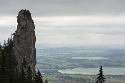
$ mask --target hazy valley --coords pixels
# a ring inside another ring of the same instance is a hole
[[[124,78],[125,72],[124,73],[125,67],[125,46],[84,46],[80,47],[65,47],[49,48],[37,49],[37,64],[36,68],[40,69],[41,71],[45,76],[47,79],[47,76],[55,75],[55,77],[60,75],[64,75],[64,77],[68,75],[70,76],[68,77],[73,77],[74,74],[77,77],[76,75],[85,76],[87,76],[87,78],[92,80],[92,78],[95,78],[98,73],[98,70],[101,65],[103,66],[104,71],[104,75],[109,76],[108,78],[112,77],[113,78],[112,76],[116,76],[119,78]],[[89,83],[88,81],[87,83]],[[62,79],[62,76],[61,77]],[[122,77],[119,77],[120,76]]]

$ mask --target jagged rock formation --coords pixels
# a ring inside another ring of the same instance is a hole
[[[36,58],[36,51],[35,46],[36,38],[34,29],[35,29],[34,23],[32,19],[31,14],[29,11],[30,10],[22,10],[20,11],[19,12],[17,18],[17,24],[18,22],[17,29],[13,35],[14,35],[13,37],[14,45],[13,50],[14,48],[14,54],[16,58],[17,62],[17,66],[16,68],[20,73],[23,68],[24,71],[25,73],[26,71],[27,73],[29,66],[32,72],[33,80],[35,76],[35,72]]]

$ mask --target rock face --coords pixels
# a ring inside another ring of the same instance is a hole
[[[27,72],[30,67],[32,74],[34,80],[35,75],[35,71],[36,59],[36,51],[35,46],[36,38],[34,29],[35,29],[34,23],[32,19],[31,14],[29,11],[30,10],[23,10],[19,11],[17,18],[17,24],[18,22],[17,29],[13,35],[14,35],[13,37],[14,45],[13,50],[14,48],[14,54],[16,58],[17,62],[17,68],[16,68],[20,73],[23,68],[24,72]]]

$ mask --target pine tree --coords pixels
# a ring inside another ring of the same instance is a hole
[[[28,74],[27,79],[27,83],[32,83],[32,76],[31,67],[30,66],[28,67],[27,76]]]
[[[45,83],[48,83],[48,80],[46,78]]]
[[[42,76],[39,70],[38,71],[36,74],[36,83],[43,83]]]
[[[3,50],[1,48],[0,55],[0,82],[3,83],[4,83],[5,77],[4,76],[5,70],[4,63],[4,59]]]
[[[18,71],[17,68],[14,72],[14,83],[21,83],[21,78],[20,80],[21,75]]]
[[[0,46],[0,52],[1,54],[2,47],[1,43]]]
[[[15,56],[13,54],[13,43],[12,39],[8,38],[7,43],[5,40],[3,45],[4,46],[0,45],[0,80],[1,80],[0,82],[2,83],[1,81],[3,81],[3,83],[9,83],[13,83],[14,81],[14,77],[15,79],[14,75],[14,71],[17,61],[16,63]]]
[[[26,75],[23,68],[22,67],[20,78],[20,82],[18,83],[26,83]]]
[[[97,79],[95,83],[104,83],[105,82],[105,78],[104,78],[102,66],[100,66],[99,74],[98,75]]]

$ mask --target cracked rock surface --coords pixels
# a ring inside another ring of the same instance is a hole
[[[35,77],[35,73],[36,57],[36,53],[35,44],[36,40],[35,31],[34,32],[35,28],[34,23],[32,19],[31,14],[29,11],[30,10],[23,10],[19,11],[17,18],[17,24],[18,22],[17,29],[13,35],[14,35],[13,37],[14,45],[13,50],[14,48],[14,54],[16,58],[17,62],[17,68],[15,68],[19,71],[21,71],[22,67],[23,68],[25,73],[26,71],[27,73],[28,69],[29,66],[32,72],[34,78]]]

